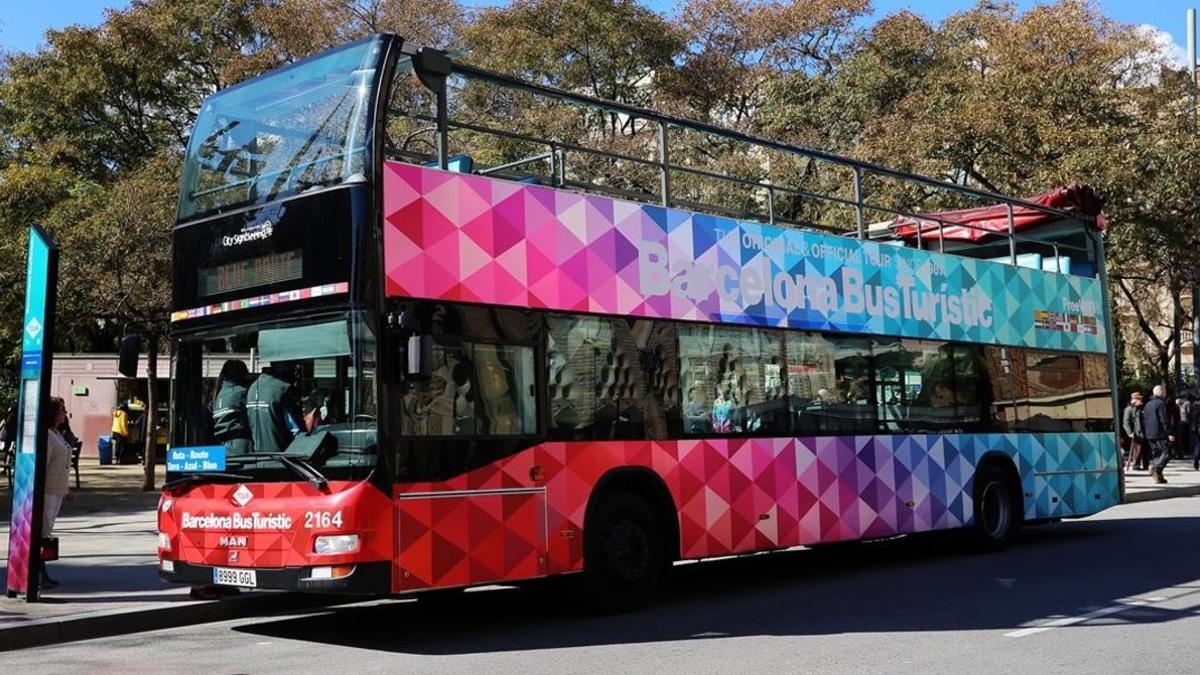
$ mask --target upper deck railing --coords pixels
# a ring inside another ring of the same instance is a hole
[[[998,258],[1017,266],[1019,252],[1045,252],[1053,255],[1056,271],[1064,249],[1080,251],[1086,259],[1098,261],[1097,243],[1089,236],[1051,240],[1018,234],[1014,218],[1014,208],[1029,209],[1078,227],[1080,233],[1095,229],[1094,216],[1049,207],[1033,202],[654,111],[534,83],[460,63],[441,51],[405,47],[389,97],[389,123],[400,116],[417,123],[389,136],[386,156],[450,169],[453,159],[472,155],[484,137],[508,145],[509,156],[489,166],[469,168],[473,173],[534,181],[548,185],[742,219],[817,230],[864,239],[875,238],[868,226],[868,214],[921,219],[920,234],[937,229],[936,252],[949,252],[944,231],[949,226],[986,233],[1007,248]],[[520,114],[489,123],[482,120],[479,85],[537,100],[544,106],[561,103],[592,113],[625,142],[620,149],[587,145],[580,139],[512,129],[521,121]],[[868,182],[890,183],[893,190],[952,200],[958,207],[1002,204],[1007,212],[1008,231],[997,231],[920,212],[908,204],[886,204],[868,197]],[[747,177],[675,160],[678,156],[705,157],[704,147],[737,148],[737,156],[755,166],[760,176]],[[786,169],[795,173],[797,160],[811,166],[830,167],[844,177],[831,189],[808,188],[787,180]],[[701,197],[694,184],[702,179],[753,193],[738,209]],[[853,212],[853,230],[798,217],[793,213],[814,205]],[[612,171],[588,173],[598,159],[610,169],[654,177],[654,185],[613,179]],[[424,87],[424,99],[410,79],[405,89],[403,71],[408,69]],[[455,105],[455,98],[475,99],[476,105]],[[775,157],[782,160],[784,171],[772,171]],[[925,248],[924,236],[915,237],[915,247]],[[413,149],[424,142],[433,153]],[[628,147],[650,151],[642,155],[629,151]],[[699,134],[701,146],[686,139]]]

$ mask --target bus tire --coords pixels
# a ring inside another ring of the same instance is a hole
[[[585,532],[583,581],[587,604],[599,613],[617,613],[631,611],[644,606],[654,597],[668,563],[659,521],[647,501],[636,494],[621,490],[602,495]]]
[[[974,515],[973,522],[966,532],[966,543],[971,551],[979,553],[997,552],[1007,549],[1015,540],[1021,521],[1023,512],[1020,487],[1011,474],[998,464],[993,462],[982,465],[974,476],[973,495]]]

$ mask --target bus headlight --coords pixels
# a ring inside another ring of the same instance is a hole
[[[352,552],[358,550],[359,546],[359,536],[356,534],[342,534],[340,535],[328,535],[318,536],[315,541],[314,548],[314,552],[319,555],[336,554]]]
[[[171,541],[169,535],[160,531],[158,534],[158,541],[157,548],[163,551],[170,552],[171,550]]]

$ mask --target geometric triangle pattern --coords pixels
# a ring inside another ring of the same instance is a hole
[[[172,541],[169,559],[214,566],[272,568],[382,561],[393,562],[392,590],[399,591],[516,580],[582,570],[585,513],[594,487],[608,471],[623,467],[642,467],[660,477],[677,509],[682,557],[698,558],[959,527],[972,522],[972,478],[980,457],[997,451],[1012,458],[1021,477],[1027,519],[1088,515],[1118,503],[1119,452],[1112,433],[1024,433],[1020,434],[945,434],[639,441],[551,442],[537,445],[446,481],[398,484],[391,499],[366,482],[331,482],[327,494],[306,483],[203,484],[176,498],[164,493],[158,511],[158,529]],[[346,531],[360,533],[360,551],[315,557],[312,547],[317,534]],[[340,513],[341,524],[309,522],[307,512]],[[233,495],[244,488],[252,498],[239,507]]]
[[[403,591],[436,587],[449,587],[497,581],[512,581],[546,575],[546,503],[544,489],[495,493],[444,495],[400,495],[398,502],[400,540],[404,542],[400,557],[398,590]]]
[[[7,590],[14,593],[27,593],[31,561],[31,545],[35,476],[35,466],[36,454],[32,452],[17,452],[14,447],[14,474],[11,527],[9,532],[7,574]]]
[[[163,493],[158,511],[158,530],[171,538],[171,551],[167,558],[194,564],[229,567],[279,568],[364,562],[395,561],[396,549],[394,507],[388,496],[367,482],[330,481],[328,494],[305,482],[202,484],[177,497]],[[351,553],[316,555],[313,549],[316,535],[352,531],[360,535],[360,549]],[[239,507],[233,495],[244,487],[251,498]],[[320,518],[308,518],[307,513],[329,513],[329,521],[322,523]],[[342,517],[332,523],[335,513]]]
[[[1021,477],[1027,519],[1087,515],[1119,503],[1117,446],[1112,433],[1024,433],[1020,434],[950,434],[544,443],[446,481],[398,485],[401,589],[483,583],[582,570],[584,517],[593,488],[605,473],[620,467],[643,467],[660,476],[678,511],[682,557],[697,558],[960,527],[973,522],[972,481],[977,461],[989,452],[1011,456]],[[531,473],[544,473],[545,482],[532,482]]]
[[[388,161],[383,178],[384,256],[387,295],[392,296],[643,317],[857,332],[1091,352],[1106,351],[1103,295],[1099,280],[763,224]]]

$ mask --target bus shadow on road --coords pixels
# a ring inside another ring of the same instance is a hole
[[[255,635],[401,653],[440,655],[502,652],[748,636],[927,631],[994,630],[1005,633],[1058,617],[1076,616],[1153,595],[1196,596],[1186,609],[1169,609],[1149,603],[1074,625],[1165,622],[1200,614],[1200,572],[1194,565],[1200,557],[1200,518],[1085,520],[1024,530],[1021,543],[1007,552],[989,555],[960,554],[951,535],[937,534],[874,543],[764,554],[677,566],[670,584],[654,605],[640,612],[616,616],[591,616],[578,608],[568,583],[550,583],[468,593],[448,605],[403,601],[339,608],[303,616],[266,620],[234,628]]]

